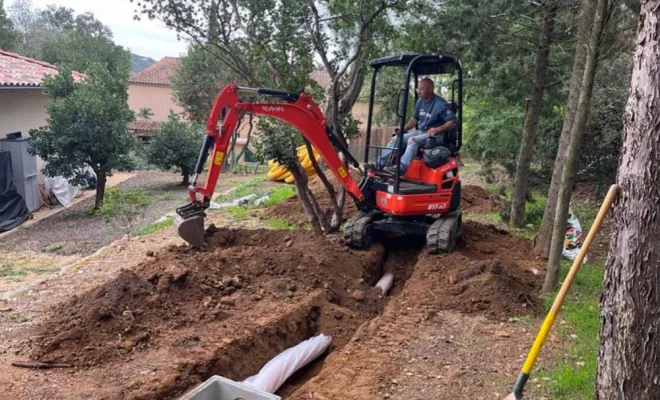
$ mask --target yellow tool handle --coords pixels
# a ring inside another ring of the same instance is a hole
[[[550,312],[557,313],[563,302],[571,285],[580,269],[580,268],[588,250],[599,228],[614,200],[618,190],[618,185],[612,185],[609,190],[586,238],[577,257],[574,261],[572,266],[551,308]]]
[[[520,375],[514,389],[515,399],[522,399],[522,390],[537,359],[541,349],[552,327],[558,312],[579,270],[593,240],[599,228],[614,200],[619,188],[618,185],[612,185],[609,190],[585,240],[559,292],[556,297],[552,306],[546,317],[542,326],[531,348],[524,364]]]

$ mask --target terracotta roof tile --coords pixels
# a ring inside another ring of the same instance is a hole
[[[130,83],[137,83],[159,85],[164,85],[171,86],[171,78],[174,74],[178,66],[179,59],[172,57],[164,57],[164,58],[141,71],[136,73],[130,77]]]
[[[328,72],[320,70],[315,70],[317,71],[312,71],[309,75],[309,77],[317,82],[321,87],[325,89],[329,89],[332,85],[332,80]]]
[[[6,51],[0,50],[0,86],[38,87],[42,87],[42,79],[44,76],[58,73],[57,67],[48,63],[30,58],[21,56],[18,54]],[[78,71],[73,71],[73,76],[75,80],[80,80],[86,76]]]
[[[130,131],[137,132],[150,132],[159,129],[162,123],[158,121],[144,120],[137,120],[130,123],[128,127]]]

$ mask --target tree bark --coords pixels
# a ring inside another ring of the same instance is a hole
[[[239,153],[236,158],[236,162],[240,161],[241,156],[242,157],[249,145],[251,140],[251,136],[253,128],[253,114],[249,113],[249,126],[246,139],[246,143],[245,144]],[[233,168],[235,165],[231,167]]]
[[[556,156],[544,214],[535,243],[535,252],[544,257],[548,257],[549,253],[560,182],[566,157],[566,153],[570,140],[570,134],[573,123],[583,77],[586,52],[590,30],[594,17],[592,0],[582,0],[580,7],[580,13],[578,27],[578,35],[570,82],[569,95],[566,103],[563,124]]]
[[[313,229],[318,233],[322,233],[322,228],[318,217],[315,211],[311,201],[308,195],[307,185],[308,183],[307,175],[297,159],[296,159],[295,164],[286,166],[292,174],[295,180],[296,192],[306,215]]]
[[[190,174],[188,170],[183,170],[182,173],[182,181],[181,186],[189,186],[190,184]]]
[[[623,399],[646,400],[657,399],[660,395],[660,255],[657,237],[660,227],[660,141],[657,134],[660,121],[660,43],[659,0],[643,2],[639,20],[638,37],[628,101],[624,117],[623,140],[617,182],[620,187],[620,195],[613,214],[615,230],[610,239],[610,247],[605,276],[604,292],[601,299],[601,325],[600,329],[596,395],[597,400]]]
[[[558,280],[559,270],[571,195],[579,158],[579,149],[587,122],[592,92],[598,61],[598,50],[604,29],[609,0],[597,0],[596,13],[589,40],[581,88],[574,123],[571,130],[570,141],[567,151],[566,161],[563,169],[553,227],[551,246],[543,289],[546,293],[554,291]]]
[[[313,150],[311,145],[309,141],[305,140],[306,149],[310,157],[310,160],[317,174],[321,180],[325,187],[330,199],[331,205],[333,209],[333,216],[330,225],[327,226],[326,233],[330,233],[335,231],[339,228],[339,224],[332,224],[337,218],[341,220],[342,209],[340,208],[338,203],[336,197],[335,191],[333,185],[329,181],[324,173],[318,164],[313,154]]]
[[[558,5],[556,0],[547,0],[544,9],[544,16],[539,41],[539,47],[536,60],[536,68],[532,93],[526,115],[521,143],[517,162],[512,199],[510,218],[510,224],[517,227],[523,227],[525,220],[525,207],[528,189],[528,178],[537,128],[541,110],[544,90],[550,54],[550,48]]]
[[[105,190],[107,179],[106,173],[97,171],[95,171],[97,178],[97,186],[95,200],[95,209],[99,208],[103,202]]]

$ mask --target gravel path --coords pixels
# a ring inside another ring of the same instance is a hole
[[[94,198],[92,197],[74,205],[70,208],[36,223],[28,227],[15,229],[13,233],[4,238],[0,244],[0,250],[26,251],[48,251],[55,254],[66,255],[74,254],[87,255],[125,235],[110,224],[105,223],[102,218],[88,214],[88,210],[93,206]],[[118,185],[118,189],[138,188],[144,190],[148,195],[150,202],[143,217],[139,221],[137,229],[145,226],[173,211],[187,202],[187,187],[180,185],[180,175],[176,174],[153,171],[139,171],[137,175]]]

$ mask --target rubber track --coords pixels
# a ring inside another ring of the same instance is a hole
[[[459,230],[457,226],[459,213],[453,216],[441,218],[435,221],[430,227],[427,233],[427,247],[430,253],[434,254],[441,253],[450,253],[455,245],[458,238]]]
[[[344,234],[344,240],[350,247],[363,249],[369,243],[364,243],[364,237],[363,233],[367,225],[373,221],[374,216],[378,214],[377,210],[366,213],[362,213],[349,219],[345,225]]]

